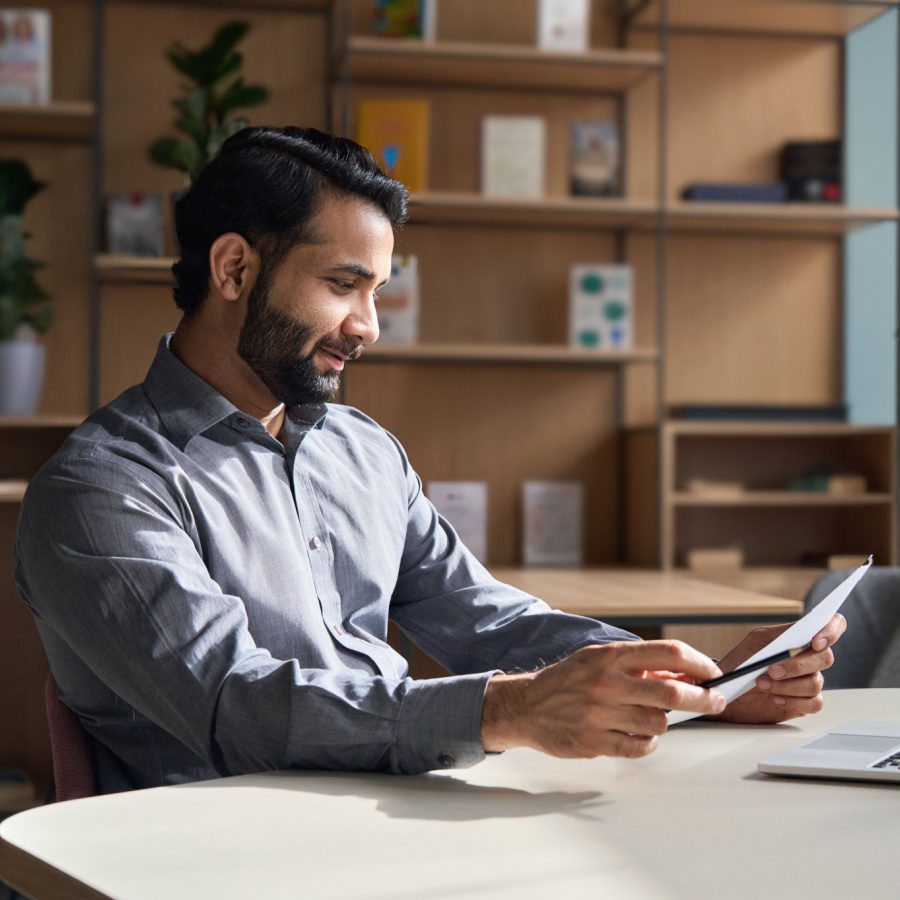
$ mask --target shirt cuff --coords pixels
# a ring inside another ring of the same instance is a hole
[[[407,775],[438,769],[469,767],[485,759],[481,735],[481,725],[484,697],[488,681],[500,670],[483,673],[413,681],[402,702],[398,723],[398,736],[396,746],[396,767]]]

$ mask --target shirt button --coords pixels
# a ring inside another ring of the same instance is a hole
[[[250,422],[247,418],[239,417],[236,421],[238,426],[242,428],[246,428],[250,426]]]
[[[446,768],[455,765],[455,759],[450,755],[445,753],[441,753],[438,758],[438,762],[441,766]]]
[[[336,624],[332,626],[334,630],[338,635],[343,635],[346,633],[344,628],[340,624]]]
[[[316,550],[320,548],[322,542],[318,536],[315,536],[310,540],[309,545],[311,549]]]

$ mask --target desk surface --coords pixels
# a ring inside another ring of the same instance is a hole
[[[801,615],[804,607],[800,601],[776,598],[762,594],[699,580],[679,573],[629,569],[554,569],[492,568],[491,572],[497,578],[544,600],[554,607],[570,612],[611,621],[660,623],[681,621],[702,622],[733,620],[744,621],[786,619]]]
[[[828,692],[824,713],[780,726],[750,727],[693,722],[671,729],[652,756],[639,760],[562,761],[523,749],[492,757],[470,770],[413,777],[351,774],[273,773],[61,803],[18,814],[0,825],[0,874],[44,900],[107,896],[126,898],[353,898],[563,898],[614,897],[618,900],[693,900],[716,897],[753,900],[765,897],[869,898],[896,897],[900,874],[900,790],[898,786],[776,778],[756,773],[758,759],[850,718],[900,720],[900,689]]]

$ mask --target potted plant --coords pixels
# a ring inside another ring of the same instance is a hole
[[[243,56],[234,49],[250,29],[247,22],[232,21],[225,24],[217,31],[208,45],[193,53],[178,42],[172,43],[166,54],[171,63],[190,82],[183,85],[183,96],[172,102],[179,114],[173,126],[187,138],[163,137],[153,142],[148,151],[150,158],[160,165],[184,171],[187,181],[194,181],[206,164],[214,157],[225,140],[248,124],[248,119],[232,115],[237,108],[259,105],[269,97],[267,88],[257,85],[247,85],[238,73],[243,63]]]
[[[28,257],[25,251],[25,241],[29,236],[22,225],[25,205],[46,185],[35,180],[27,164],[17,159],[0,160],[0,414],[28,415],[35,411],[40,395],[43,379],[45,348],[36,340],[37,334],[47,333],[55,313],[48,302],[49,298],[36,281],[35,274],[44,264]]]

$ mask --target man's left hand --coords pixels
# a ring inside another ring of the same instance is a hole
[[[833,664],[834,656],[831,647],[846,630],[846,620],[839,612],[813,639],[811,648],[793,658],[777,663],[758,676],[752,689],[728,705],[723,713],[714,717],[724,721],[755,724],[774,723],[818,712],[823,708],[822,690],[824,683],[822,672]],[[769,643],[790,625],[777,625],[754,629],[731,651],[719,663],[720,669],[726,673],[736,668]]]

